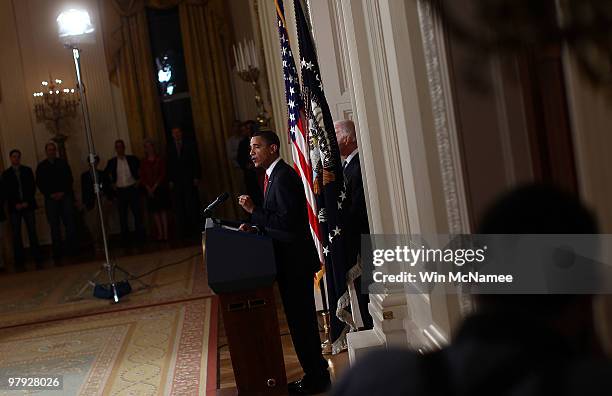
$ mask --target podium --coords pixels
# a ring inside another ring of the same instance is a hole
[[[278,395],[287,394],[287,384],[273,285],[276,274],[276,268],[272,239],[266,236],[237,231],[237,224],[208,218],[202,238],[209,285],[219,298],[237,389],[239,395]]]

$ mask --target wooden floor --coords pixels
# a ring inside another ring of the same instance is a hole
[[[280,325],[280,331],[283,348],[284,358],[288,382],[300,379],[303,375],[303,373],[292,344],[282,305],[279,304],[278,310],[278,314]],[[220,315],[219,325],[218,350],[219,367],[218,378],[218,389],[227,389],[234,388],[235,384],[230,355],[222,320]],[[346,351],[336,355],[324,355],[328,362],[329,366],[329,370],[332,377],[332,382],[341,376],[349,366],[348,355]],[[276,290],[276,301],[280,301],[280,295]],[[321,337],[323,338],[324,334],[321,330]]]

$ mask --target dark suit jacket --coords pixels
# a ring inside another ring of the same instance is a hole
[[[280,275],[297,276],[306,276],[314,274],[319,268],[318,258],[315,246],[311,236],[308,219],[306,200],[302,183],[297,173],[281,159],[272,171],[264,200],[263,207],[257,206],[253,212],[251,219],[252,223],[269,230],[270,234],[274,239],[277,264]]]
[[[15,208],[16,204],[25,202],[28,203],[28,210],[33,210],[37,208],[35,199],[36,185],[34,175],[31,168],[21,165],[20,170],[21,180],[22,184],[23,200],[20,199],[19,194],[19,184],[13,167],[10,167],[4,171],[2,175],[4,186],[6,193],[6,197],[8,208],[10,213],[16,212]]]
[[[242,170],[246,170],[254,167],[250,157],[250,138],[246,137],[241,139],[238,146],[236,159],[239,165]]]
[[[201,172],[200,161],[196,142],[190,139],[182,139],[181,152],[177,154],[176,141],[172,140],[167,144],[168,150],[167,160],[168,174],[168,180],[178,186],[193,186],[193,179],[201,179]]]
[[[6,199],[6,193],[5,189],[4,184],[1,177],[0,178],[0,222],[2,222],[6,220],[6,215],[4,206]]]
[[[106,179],[110,184],[116,184],[117,180],[117,157],[112,157],[108,162],[104,172]],[[139,175],[140,161],[136,156],[132,155],[126,155],[126,159],[132,176],[135,180],[139,180]]]
[[[93,209],[96,203],[96,196],[94,188],[94,183],[90,169],[82,173],[81,178],[81,197],[84,205],[86,206],[87,210]],[[107,184],[106,177],[103,171],[97,169],[98,182],[102,185],[102,192],[105,196],[109,197],[110,188],[107,188]]]
[[[72,194],[73,190],[73,178],[71,169],[67,161],[61,158],[57,158],[52,162],[46,159],[39,163],[36,170],[36,181],[41,192],[48,200],[51,194],[59,192],[67,194]]]
[[[343,211],[346,234],[345,242],[347,246],[348,259],[350,263],[354,263],[358,254],[361,250],[361,234],[370,234],[369,225],[360,165],[359,154],[356,154],[351,160],[344,170],[345,177],[347,198],[344,204],[344,211]]]

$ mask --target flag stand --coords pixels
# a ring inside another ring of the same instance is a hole
[[[332,343],[330,339],[330,321],[329,312],[330,311],[326,310],[322,312],[323,325],[324,333],[325,340],[321,344],[322,353],[328,355],[332,353]]]
[[[324,340],[321,344],[322,353],[326,355],[332,354],[333,349],[332,346],[332,342],[330,336],[330,328],[331,330],[330,317],[329,306],[327,302],[326,278],[324,276],[319,282],[319,289],[321,293],[323,309],[321,313],[321,317],[323,322]],[[321,282],[323,285],[321,286]]]

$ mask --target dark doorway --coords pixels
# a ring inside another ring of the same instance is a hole
[[[170,131],[172,127],[179,126],[183,129],[184,133],[194,139],[192,109],[185,63],[178,7],[163,10],[147,8],[147,14],[152,54],[158,90],[158,94],[162,111],[167,142],[170,138]]]
[[[548,49],[544,52],[526,51],[520,58],[520,76],[523,92],[525,113],[530,140],[534,176],[536,180],[556,185],[571,193],[578,194],[578,184],[571,127],[567,99],[561,49],[556,46]]]

